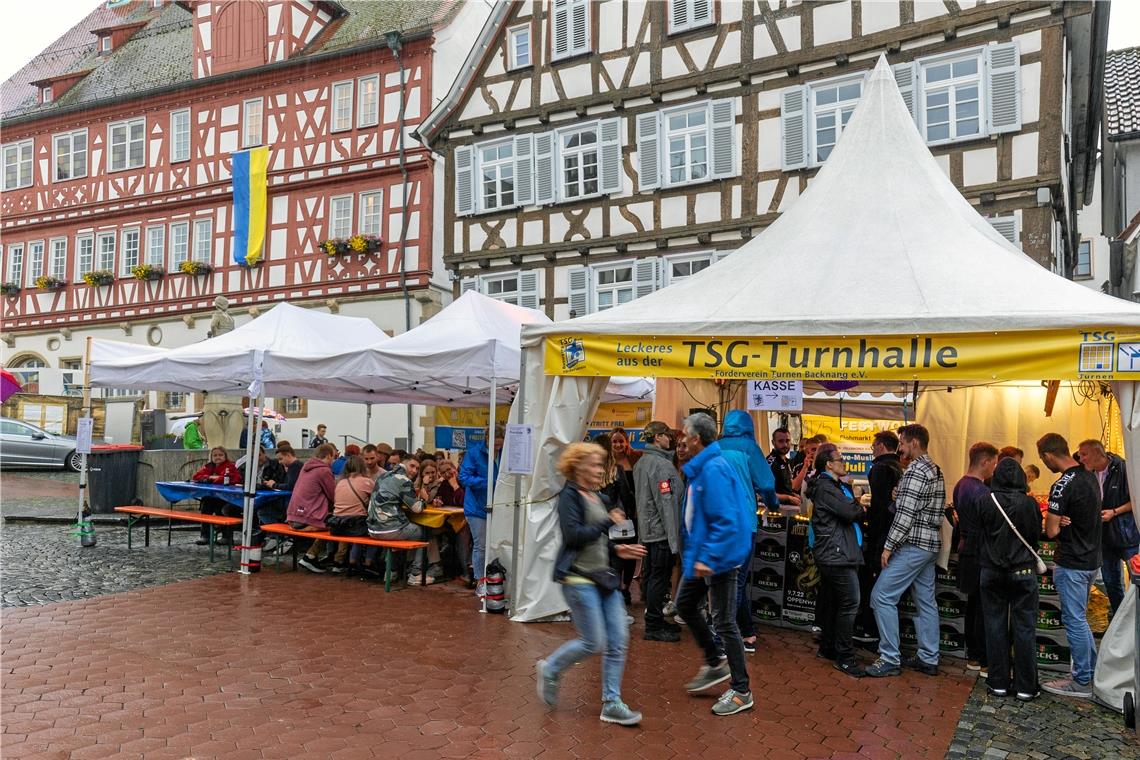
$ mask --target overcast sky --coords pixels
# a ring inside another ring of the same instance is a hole
[[[0,35],[0,80],[6,80],[39,52],[77,23],[99,3],[92,0],[44,0],[15,2],[11,0],[4,3],[3,13],[5,20]],[[1112,5],[1109,39],[1109,50],[1140,45],[1140,3],[1135,0],[1115,0]],[[891,0],[863,0],[868,1],[895,1]]]

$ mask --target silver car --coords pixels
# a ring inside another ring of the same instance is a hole
[[[0,417],[0,468],[37,468],[41,467],[62,468],[75,472],[80,469],[80,457],[76,452],[76,439],[71,436],[53,434],[25,422],[5,417]]]

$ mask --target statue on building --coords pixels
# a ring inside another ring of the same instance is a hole
[[[235,326],[234,320],[229,311],[229,301],[224,295],[218,295],[214,301],[215,311],[212,317],[207,338],[213,338],[232,331]]]
[[[240,437],[244,424],[241,397],[212,394],[207,394],[202,410],[201,427],[206,438],[211,444],[234,448],[238,447]],[[215,338],[234,330],[235,326],[234,318],[229,312],[229,301],[225,296],[219,295],[214,300],[214,310],[207,338]]]

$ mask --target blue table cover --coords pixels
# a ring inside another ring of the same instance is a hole
[[[244,494],[242,486],[200,483],[181,481],[161,481],[156,483],[157,490],[169,502],[173,502],[210,496],[221,499],[232,505],[240,507],[244,505]],[[290,490],[281,490],[259,489],[253,498],[255,508],[271,501],[283,498],[287,500],[292,495]]]

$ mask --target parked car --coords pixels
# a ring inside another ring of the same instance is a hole
[[[76,441],[74,437],[50,433],[40,428],[22,421],[0,416],[0,468],[62,468],[74,472],[80,470],[80,457],[76,452]]]

